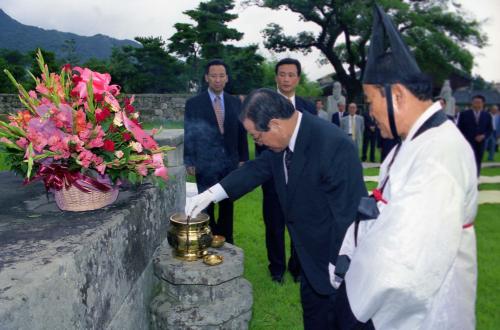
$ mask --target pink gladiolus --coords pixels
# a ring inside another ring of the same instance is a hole
[[[130,144],[129,144],[132,149],[139,153],[141,153],[143,150],[143,148],[141,144],[137,142],[130,142]]]
[[[143,176],[147,176],[147,171],[148,173],[146,165],[143,163],[142,163],[140,164],[135,168],[137,168],[137,172],[141,175]]]
[[[16,144],[20,147],[24,149],[27,147],[28,143],[27,139],[23,137],[19,139],[16,142]]]
[[[103,163],[97,166],[96,167],[97,171],[102,175],[104,175],[106,167],[106,164]]]
[[[79,154],[78,159],[83,167],[88,168],[93,160],[94,158],[94,154],[88,150],[85,149]]]
[[[107,73],[101,74],[103,73],[94,72],[87,68],[76,67],[72,69],[79,73],[79,79],[73,79],[76,85],[72,91],[72,95],[78,95],[81,99],[87,97],[87,84],[92,78],[92,85],[94,94],[102,94],[106,92],[111,93],[117,95],[119,92],[119,87],[116,85],[109,85],[111,81],[111,76]]]
[[[164,166],[163,159],[163,154],[161,153],[157,153],[152,155],[153,165],[154,168],[159,168]]]
[[[164,180],[168,180],[168,172],[167,168],[163,166],[164,167],[156,168],[154,174],[159,177],[163,178]]]

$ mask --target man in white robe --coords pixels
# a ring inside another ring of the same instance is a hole
[[[400,144],[393,149],[381,166],[379,185],[371,199],[375,211],[362,203],[359,209],[359,220],[349,228],[335,265],[329,265],[332,285],[339,288],[336,304],[338,318],[337,325],[341,329],[474,329],[477,269],[475,236],[473,224],[477,209],[477,190],[476,167],[472,150],[454,124],[447,119],[438,102],[432,103],[432,86],[422,73],[392,22],[380,8],[376,6],[370,51],[362,86],[383,138],[400,138]],[[385,37],[392,48],[390,53],[383,48]]]

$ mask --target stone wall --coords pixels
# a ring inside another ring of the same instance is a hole
[[[135,107],[141,113],[141,122],[162,121],[184,121],[184,107],[186,100],[192,95],[184,94],[137,94],[135,97]],[[17,94],[0,94],[0,115],[10,113],[22,108],[22,105],[18,98]]]
[[[153,274],[152,256],[161,242],[165,240],[169,217],[172,213],[183,210],[185,199],[185,171],[182,165],[182,131],[165,132],[161,138],[162,142],[177,147],[178,153],[170,154],[169,165],[170,180],[166,189],[161,191],[154,187],[147,185],[122,189],[117,201],[109,206],[98,210],[85,212],[64,212],[59,210],[50,195],[48,200],[42,183],[37,182],[23,187],[22,179],[7,172],[0,172],[0,329],[105,329],[110,330],[149,329],[149,306],[158,280]]]

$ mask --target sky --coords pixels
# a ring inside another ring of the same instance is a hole
[[[72,1],[70,6],[68,0],[0,0],[0,7],[11,17],[24,24],[87,36],[102,34],[121,39],[132,39],[137,36],[161,36],[166,42],[175,31],[173,25],[178,22],[192,23],[183,12],[197,7],[201,1],[197,0],[98,0]],[[317,62],[321,53],[316,49],[306,55],[299,53],[271,53],[264,49],[261,31],[271,22],[281,24],[285,33],[293,35],[301,31],[320,31],[315,24],[302,22],[297,14],[283,10],[277,11],[261,8],[241,6],[240,0],[235,0],[236,6],[233,12],[240,16],[228,25],[244,33],[243,39],[236,44],[240,46],[259,43],[262,55],[270,59],[278,59],[289,56],[299,59],[303,66],[303,70],[310,79],[316,79],[333,72],[333,68],[330,64],[321,66]],[[482,49],[470,48],[475,56],[475,64],[472,74],[478,74],[488,81],[500,82],[500,4],[500,0],[457,0],[453,2],[461,4],[466,13],[479,21],[484,21],[483,30],[488,36],[490,44]]]

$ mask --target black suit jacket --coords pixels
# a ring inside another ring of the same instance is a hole
[[[364,122],[364,136],[370,137],[375,136],[376,136],[376,132],[377,128],[375,121],[368,113],[364,113],[366,114],[363,114]],[[375,127],[375,130],[373,131],[369,128],[371,127]]]
[[[314,105],[310,102],[298,96],[295,96],[295,109],[303,113],[308,112],[314,115],[318,115]],[[255,144],[255,149],[258,156],[263,151],[268,149],[266,146]]]
[[[477,135],[484,134],[486,139],[492,131],[492,122],[491,115],[485,111],[481,111],[479,117],[479,121],[477,124],[473,110],[469,109],[460,113],[460,114],[457,126],[464,136],[469,142],[472,145],[476,144],[475,138]],[[481,142],[484,143],[485,139]]]
[[[194,166],[196,170],[196,176],[198,188],[201,192],[212,186],[237,167],[239,162],[248,160],[248,146],[246,136],[246,132],[239,119],[241,104],[239,99],[224,92],[224,134],[220,133],[217,121],[209,93],[206,91],[191,98],[186,102],[185,111],[185,122],[184,161],[186,166]]]
[[[337,112],[332,115],[332,123],[333,123],[339,127],[340,127],[340,112]],[[342,117],[344,117],[348,115],[347,111],[345,111],[342,113]],[[365,126],[366,128],[366,125]]]
[[[283,161],[283,152],[276,153],[266,149],[256,160],[247,163],[223,179],[220,183],[230,198],[234,200],[272,178],[274,181],[287,226],[299,258],[304,273],[315,290],[321,294],[332,294],[334,290],[329,281],[328,262],[335,264],[342,240],[349,225],[354,221],[360,198],[366,194],[361,165],[357,152],[352,142],[340,129],[321,119],[308,113],[303,113],[302,121],[299,129],[292,161],[288,184],[286,184]]]

